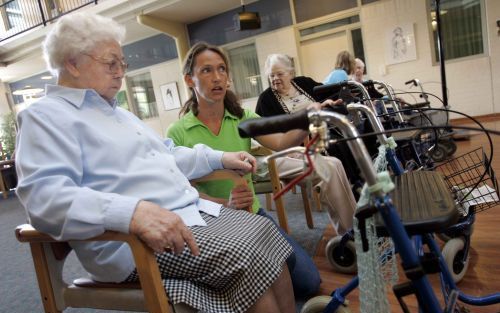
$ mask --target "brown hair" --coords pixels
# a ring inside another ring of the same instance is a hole
[[[205,42],[198,42],[190,49],[186,56],[183,67],[183,75],[188,75],[192,76],[194,67],[195,65],[196,57],[201,53],[208,50],[217,53],[223,60],[227,69],[227,73],[229,73],[229,64],[226,56],[221,49]],[[226,92],[224,99],[224,107],[232,114],[242,119],[244,111],[237,96],[229,89]],[[191,97],[186,101],[179,112],[179,116],[182,116],[192,111],[195,116],[198,115],[198,104],[195,92],[191,87]]]
[[[345,70],[348,75],[349,75],[353,74],[355,67],[355,60],[353,56],[347,51],[342,51],[338,53],[336,61],[335,68]]]

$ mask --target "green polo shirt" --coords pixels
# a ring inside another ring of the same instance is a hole
[[[218,150],[231,152],[244,151],[250,152],[251,148],[251,138],[240,138],[238,131],[238,126],[240,122],[252,118],[259,118],[257,114],[245,108],[243,117],[239,119],[226,110],[223,119],[220,131],[218,135],[213,134],[192,112],[190,112],[174,123],[170,125],[167,131],[167,137],[171,138],[177,146],[183,146],[192,147],[196,144],[202,143],[214,149]],[[213,197],[228,199],[234,184],[230,181],[216,181],[198,184],[199,191]],[[254,199],[252,207],[253,211],[257,212],[260,207],[259,201],[255,194],[250,173],[245,176],[249,186],[254,194]]]

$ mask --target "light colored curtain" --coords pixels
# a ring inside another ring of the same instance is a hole
[[[262,85],[259,66],[255,46],[254,44],[250,44],[228,50],[229,61],[232,69],[231,72],[231,76],[236,94],[243,99],[257,97],[262,91]]]
[[[441,2],[441,26],[443,47],[446,60],[480,54],[484,53],[483,42],[482,25],[481,4],[481,0],[470,0],[466,2],[459,0],[445,0]],[[437,52],[436,52],[438,59],[440,58]],[[437,35],[435,30],[435,39]],[[432,8],[435,12],[435,7]]]

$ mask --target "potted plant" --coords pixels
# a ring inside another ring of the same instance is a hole
[[[16,133],[17,127],[16,129],[15,113],[11,112],[3,115],[1,127],[1,138],[0,136],[1,141],[3,154],[2,159],[10,159],[14,152],[15,147]]]
[[[17,130],[15,116],[15,112],[11,112],[2,116],[1,133],[0,139],[2,154],[2,159],[6,159],[9,160],[14,155],[16,135]],[[2,168],[2,175],[6,188],[9,189],[15,188],[17,184],[17,177],[14,165],[6,168]]]

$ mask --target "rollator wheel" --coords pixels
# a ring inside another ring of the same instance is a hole
[[[354,241],[348,240],[342,248],[341,243],[342,236],[337,236],[331,239],[330,239],[325,248],[325,253],[327,257],[329,262],[335,271],[341,273],[351,274],[356,273],[357,269],[357,262],[356,251]]]
[[[439,143],[443,147],[445,151],[447,156],[451,156],[457,151],[457,147],[456,143],[452,140],[450,139],[440,140]]]
[[[441,143],[437,143],[431,150],[430,153],[431,158],[436,162],[441,162],[445,160],[447,156],[446,150],[445,149]]]
[[[467,256],[465,263],[461,262],[464,256],[465,250],[464,251],[465,243],[464,238],[460,237],[461,238],[453,238],[448,241],[445,245],[442,252],[443,257],[447,265],[453,279],[456,284],[463,279],[467,270],[469,263],[469,256]]]
[[[318,296],[312,298],[305,303],[300,312],[301,313],[323,313],[327,305],[328,305],[332,298],[331,296]],[[346,304],[342,304],[335,311],[330,313],[351,313],[351,311]]]

